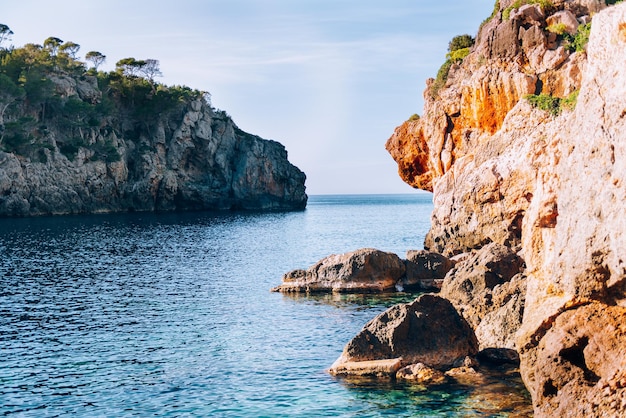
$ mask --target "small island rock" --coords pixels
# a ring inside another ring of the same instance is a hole
[[[306,270],[294,270],[285,274],[283,278],[283,284],[271,290],[279,292],[365,292],[380,292],[394,290],[397,283],[405,273],[405,266],[402,260],[395,254],[369,248],[364,248],[350,253],[331,255],[321,260]]]

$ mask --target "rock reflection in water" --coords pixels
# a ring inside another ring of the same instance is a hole
[[[475,379],[467,378],[454,379],[443,385],[426,386],[392,379],[379,379],[359,377],[348,377],[336,378],[344,387],[353,392],[363,401],[371,404],[372,409],[385,410],[391,413],[395,410],[402,411],[414,407],[415,416],[422,416],[505,417],[514,418],[529,417],[533,415],[530,396],[523,385],[518,368],[503,367],[501,368],[482,368],[480,374]]]

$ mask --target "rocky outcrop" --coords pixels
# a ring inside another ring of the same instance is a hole
[[[482,317],[475,330],[480,339],[503,331],[509,314],[481,311],[497,297],[499,306],[518,317],[522,310],[512,295],[523,301],[523,319],[514,344],[521,357],[520,371],[531,394],[536,416],[567,416],[594,417],[623,415],[626,398],[622,385],[626,367],[622,330],[626,321],[623,309],[626,300],[625,223],[621,221],[626,199],[626,148],[623,141],[626,124],[626,77],[623,65],[626,60],[626,5],[620,4],[607,8],[603,2],[589,1],[555,1],[548,11],[534,4],[514,9],[512,1],[499,1],[500,10],[483,26],[469,55],[459,64],[452,65],[446,84],[435,96],[427,90],[424,117],[399,127],[386,145],[398,162],[401,175],[408,183],[434,192],[432,225],[424,247],[449,256],[475,250],[493,242],[509,248],[523,258],[526,268],[522,275],[493,287],[489,301],[483,291],[468,294],[468,310],[477,310]],[[585,51],[575,52],[566,45],[567,38],[552,31],[574,32],[574,16],[580,24],[592,20],[590,41]],[[541,94],[562,100],[573,91],[579,91],[575,109],[551,107],[547,111],[533,106],[524,97],[525,93]],[[479,328],[487,317],[492,324],[487,330]],[[497,287],[511,286],[496,296]],[[548,24],[564,24],[547,31]]]
[[[514,349],[516,334],[521,324],[524,304],[525,288],[524,278],[520,274],[524,268],[524,261],[509,248],[499,244],[492,243],[465,256],[447,275],[443,282],[440,296],[450,300],[461,315],[465,318],[475,331],[481,349],[492,347]]]
[[[280,143],[263,139],[240,130],[225,112],[215,110],[201,97],[192,98],[174,105],[167,111],[144,117],[134,116],[143,109],[135,107],[119,110],[120,115],[103,118],[97,126],[68,127],[65,119],[58,121],[51,116],[46,121],[46,127],[37,131],[37,147],[27,144],[19,146],[20,152],[0,152],[0,216],[21,216],[84,213],[221,209],[283,210],[305,209],[307,198],[305,191],[305,175],[287,160],[287,151]],[[82,80],[63,75],[51,75],[59,102],[78,103],[86,107],[103,99],[94,76]]]
[[[335,254],[324,258],[306,270],[294,270],[285,274],[281,285],[271,290],[281,292],[374,292],[395,291],[396,285],[405,273],[405,266],[403,262],[396,254],[384,252],[376,249],[366,248],[343,254]]]
[[[422,363],[434,368],[446,368],[452,366],[458,359],[478,353],[478,346],[473,332],[467,323],[456,311],[449,301],[435,295],[424,294],[411,303],[393,306],[366,324],[362,330],[345,347],[342,354],[331,367],[330,372],[335,373],[345,362],[356,362],[385,359],[401,358],[403,365]]]
[[[272,291],[288,293],[357,292],[383,292],[431,290],[439,290],[444,277],[455,263],[446,257],[439,254],[421,250],[408,250],[406,260],[402,260],[395,254],[369,248],[342,254],[334,254],[324,258],[306,270],[300,269],[293,270],[285,274],[282,279],[282,284],[272,289]]]

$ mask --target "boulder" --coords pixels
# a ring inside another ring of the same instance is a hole
[[[448,272],[453,268],[455,263],[448,258],[440,254],[424,250],[411,250],[407,252],[407,258],[405,262],[406,268],[406,272],[404,277],[400,282],[402,287],[406,290],[439,290],[441,287],[441,283]]]
[[[281,292],[379,292],[395,290],[396,285],[405,273],[405,266],[403,261],[395,254],[369,248],[364,248],[350,253],[331,255],[321,260],[306,270],[294,270],[283,275],[283,284],[271,290]]]
[[[543,11],[540,5],[536,4],[526,4],[521,6],[517,9],[513,9],[510,14],[510,20],[518,20],[521,24],[537,26],[541,24],[545,18]]]
[[[424,385],[437,385],[446,383],[448,380],[445,374],[440,371],[427,366],[423,362],[402,367],[396,374],[397,379],[405,380]]]
[[[451,301],[460,314],[462,314],[475,330],[486,315],[500,308],[508,302],[506,292],[517,292],[519,286],[514,286],[510,289],[501,287],[524,269],[524,261],[513,250],[500,244],[492,243],[478,250],[472,252],[470,256],[456,265],[445,277],[440,295]],[[498,290],[502,305],[494,305],[494,290]]]
[[[395,305],[368,322],[360,332],[346,345],[341,356],[336,360],[330,370],[336,369],[346,362],[385,359],[401,357],[403,365],[424,363],[431,367],[439,369],[449,367],[459,358],[475,355],[479,348],[473,332],[466,321],[459,315],[449,301],[433,294],[424,294],[411,303]]]
[[[467,366],[462,366],[453,368],[445,372],[446,376],[453,379],[457,382],[464,385],[472,387],[479,387],[485,385],[488,381],[487,377],[482,373],[478,371],[473,367]]]
[[[516,343],[517,333],[522,324],[525,300],[526,285],[525,276],[520,274],[514,277],[511,281],[495,287],[491,294],[491,306],[487,307],[489,310],[482,318],[480,322],[475,329],[475,333],[479,342],[479,349],[495,348],[510,349],[517,349]]]
[[[578,29],[579,23],[577,19],[575,14],[568,10],[563,10],[557,12],[550,16],[546,19],[546,23],[550,26],[555,25],[564,25],[565,31],[571,35],[575,35]]]

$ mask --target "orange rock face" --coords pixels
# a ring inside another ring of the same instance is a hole
[[[428,145],[423,135],[420,120],[416,121],[407,121],[397,128],[392,136],[386,143],[386,148],[398,165],[398,172],[400,176],[405,182],[413,187],[424,190],[432,191],[432,172],[430,166],[430,162]]]

